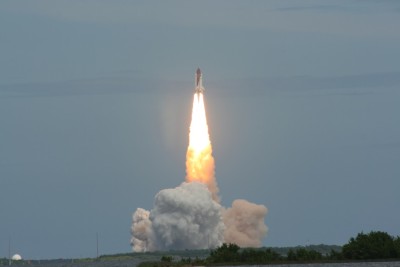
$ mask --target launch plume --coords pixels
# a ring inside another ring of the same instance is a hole
[[[212,149],[208,131],[208,127],[206,117],[203,93],[201,92],[195,93],[193,103],[192,118],[190,126],[189,141],[186,158],[186,181],[190,182],[197,181],[206,184],[212,194],[212,198],[219,203],[218,191],[219,191],[215,177],[215,170],[214,159],[212,155]]]
[[[195,83],[196,87],[193,101],[192,118],[189,131],[189,143],[186,155],[186,182],[175,188],[161,190],[155,197],[154,207],[150,212],[138,207],[133,215],[131,231],[132,235],[131,244],[134,252],[174,249],[197,249],[214,248],[224,243],[234,243],[242,247],[259,247],[267,231],[264,219],[268,209],[263,205],[259,205],[240,199],[233,201],[231,208],[225,208],[220,205],[219,191],[215,177],[215,164],[212,152],[212,147],[209,135],[204,102],[204,89],[202,85],[202,74],[199,68],[196,73]]]

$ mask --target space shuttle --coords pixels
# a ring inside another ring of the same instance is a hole
[[[198,68],[195,75],[195,93],[204,93],[204,88],[202,84],[202,73],[200,69],[201,68]]]

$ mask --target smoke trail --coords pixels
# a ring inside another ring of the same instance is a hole
[[[212,148],[209,136],[205,110],[203,93],[199,93],[195,92],[193,103],[192,117],[189,135],[189,144],[186,156],[186,181],[191,182],[195,181],[203,183],[207,185],[212,194],[212,198],[219,203],[219,198],[218,193],[219,191],[215,177],[215,166],[214,159],[212,155]]]

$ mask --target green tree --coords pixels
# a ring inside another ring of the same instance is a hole
[[[266,249],[264,253],[265,253],[265,257],[267,262],[276,261],[281,259],[280,253],[279,255],[277,252],[273,251],[270,249]]]
[[[287,259],[291,261],[311,261],[318,260],[322,259],[322,254],[319,252],[318,252],[315,250],[303,248],[299,248],[294,251],[295,250],[290,249],[287,256]]]
[[[161,259],[162,262],[172,262],[173,258],[172,256],[162,256]]]
[[[288,253],[287,254],[287,259],[290,261],[296,261],[297,259],[297,254],[293,249],[289,249]]]
[[[253,249],[244,249],[240,254],[240,262],[253,263],[258,263],[265,262],[264,255],[262,252],[263,251],[257,251]]]
[[[396,253],[396,258],[400,258],[400,236],[396,236],[398,237],[394,239],[394,245]]]
[[[343,256],[342,252],[338,252],[332,249],[331,248],[330,254],[329,252],[328,258],[332,260],[343,260]]]
[[[394,238],[385,232],[377,231],[375,232],[373,231],[368,234],[359,233],[356,238],[351,238],[348,243],[344,245],[342,251],[344,258],[349,259],[358,259],[362,260],[367,259],[379,259],[396,258],[396,252]]]
[[[315,250],[308,250],[308,259],[311,260],[321,260],[323,258],[321,253]]]
[[[223,245],[216,249],[210,252],[210,255],[208,259],[211,262],[236,262],[238,261],[240,257],[239,253],[238,253],[240,248],[238,245],[234,244],[228,244],[224,243]]]
[[[300,248],[295,251],[296,255],[296,259],[302,261],[309,260],[309,254],[307,250],[303,248]]]

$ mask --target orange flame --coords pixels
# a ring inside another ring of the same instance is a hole
[[[219,192],[215,177],[215,168],[214,159],[212,155],[212,148],[208,131],[204,102],[203,93],[196,92],[194,96],[191,125],[190,123],[189,144],[186,157],[186,181],[190,182],[194,182],[194,181],[203,183],[207,185],[212,195],[212,198],[219,203],[218,190]]]

